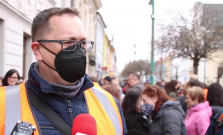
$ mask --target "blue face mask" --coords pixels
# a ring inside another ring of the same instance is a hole
[[[154,107],[150,104],[148,103],[141,106],[142,114],[143,112],[146,116],[150,116],[154,110]]]

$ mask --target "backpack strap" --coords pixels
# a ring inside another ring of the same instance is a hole
[[[62,135],[71,135],[71,128],[57,113],[48,105],[43,101],[35,94],[30,90],[29,93],[29,98],[31,102],[32,105],[40,112],[53,124]]]
[[[222,125],[223,125],[223,113],[222,111],[216,122],[215,133],[217,133]]]

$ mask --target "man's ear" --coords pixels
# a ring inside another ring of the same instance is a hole
[[[38,60],[36,61],[41,61],[42,60],[41,49],[41,45],[37,42],[33,42],[31,46],[32,49],[36,59]]]

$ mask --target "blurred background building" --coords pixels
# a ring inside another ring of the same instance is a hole
[[[87,40],[92,40],[95,44],[92,52],[87,54],[87,67],[86,71],[90,76],[94,76],[100,79],[108,75],[112,77],[114,76],[118,76],[117,67],[116,63],[117,59],[115,47],[114,36],[110,39],[105,31],[107,27],[102,15],[97,11],[103,6],[100,0],[24,0],[0,0],[0,76],[3,77],[8,70],[13,68],[19,71],[20,75],[27,79],[29,67],[32,62],[36,61],[31,49],[31,28],[32,20],[36,15],[36,14],[45,9],[52,7],[66,7],[77,8],[80,13],[80,17],[86,29],[87,35]],[[164,79],[162,80],[168,81],[172,79],[176,79],[183,83],[188,81],[191,74],[193,74],[193,61],[186,59],[179,59],[178,62],[173,62],[175,58],[174,54],[170,54],[155,61],[155,73],[154,71],[155,82]],[[199,80],[208,84],[215,81],[219,81],[223,83],[222,75],[223,73],[223,47],[223,42],[217,45],[219,48],[216,52],[211,55],[210,59],[202,59],[199,63],[198,72]],[[216,21],[216,18],[223,18],[222,14],[223,12],[223,4],[199,4],[200,10],[199,15],[195,19],[197,24],[202,24],[206,31],[208,23],[212,21]],[[207,15],[207,11],[219,12],[210,18],[205,18]],[[219,23],[219,27],[223,26],[223,21]]]

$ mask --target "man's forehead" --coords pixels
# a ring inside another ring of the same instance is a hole
[[[70,39],[71,40],[86,40],[86,32],[83,24],[79,17],[78,17],[74,15],[64,14],[65,15],[56,15],[51,17],[49,23],[50,21],[50,29],[55,32],[56,30],[58,34],[62,35],[61,39],[62,38],[65,37]],[[69,28],[65,27],[68,26]]]

